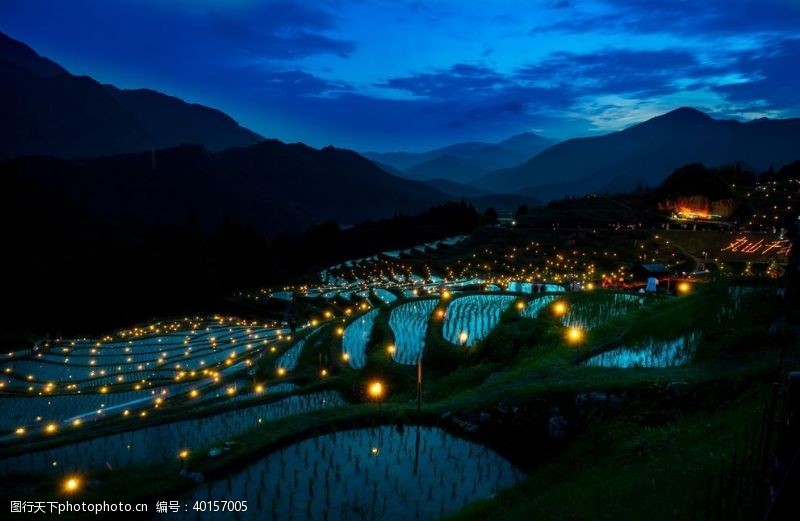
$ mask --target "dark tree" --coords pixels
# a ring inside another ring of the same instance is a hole
[[[496,210],[492,207],[488,207],[485,211],[482,218],[483,224],[489,225],[493,225],[497,224],[498,220],[498,215]]]

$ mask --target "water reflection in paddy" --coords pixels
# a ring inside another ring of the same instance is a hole
[[[199,500],[247,500],[248,512],[225,515],[228,519],[417,520],[438,519],[461,508],[471,502],[488,496],[519,481],[523,475],[501,456],[486,447],[456,437],[438,428],[413,426],[402,429],[391,426],[383,427],[346,431],[308,439],[273,454],[237,473],[217,481],[199,485],[194,494],[183,502],[189,506],[188,512],[169,514],[170,519],[204,519],[204,512],[193,512],[192,505]]]
[[[135,429],[138,418],[131,418],[131,431],[104,436],[44,450],[22,454],[0,460],[0,474],[21,473],[51,473],[60,474],[66,471],[111,470],[132,465],[153,465],[175,460],[179,450],[203,447],[229,439],[248,430],[260,427],[269,428],[269,421],[293,415],[344,405],[344,401],[336,391],[327,391],[318,393],[288,397],[279,401],[241,408],[192,419]]]
[[[587,360],[585,365],[599,367],[617,367],[621,368],[644,367],[664,368],[685,365],[690,362],[696,350],[698,334],[694,333],[670,340],[655,340],[651,339],[633,346],[617,348],[597,355]]]

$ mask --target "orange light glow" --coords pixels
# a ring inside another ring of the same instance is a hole
[[[368,392],[371,398],[378,400],[383,396],[384,392],[384,388],[383,384],[379,381],[374,381],[368,385]]]
[[[76,492],[80,489],[81,483],[80,477],[73,476],[66,479],[63,484],[63,490],[68,493],[72,493]]]
[[[676,209],[676,215],[682,218],[691,219],[709,219],[712,215],[703,209],[695,209],[685,206],[681,206]]]
[[[584,332],[580,328],[574,327],[570,327],[567,332],[567,340],[572,344],[578,343],[582,340],[584,336]]]

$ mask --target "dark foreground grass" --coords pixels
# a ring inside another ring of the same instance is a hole
[[[520,520],[525,519],[548,520],[625,520],[690,519],[696,506],[695,500],[702,501],[708,484],[718,478],[723,463],[729,466],[736,446],[742,443],[760,417],[769,393],[768,386],[761,385],[752,389],[734,401],[712,412],[696,412],[659,425],[642,424],[635,419],[616,419],[596,424],[587,429],[557,460],[540,468],[519,484],[498,494],[495,498],[474,503],[452,517],[451,520]]]

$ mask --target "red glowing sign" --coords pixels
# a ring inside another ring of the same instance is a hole
[[[747,237],[741,237],[732,241],[719,251],[733,252],[751,255],[763,256],[772,254],[777,255],[788,255],[791,247],[791,241],[783,239],[761,239],[754,241]]]

